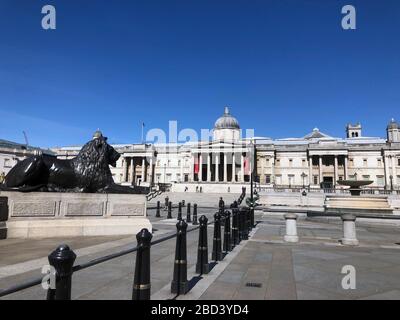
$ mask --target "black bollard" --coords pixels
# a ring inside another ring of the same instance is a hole
[[[233,208],[232,211],[232,247],[234,247],[240,243],[239,231],[238,210],[237,208]]]
[[[214,216],[214,232],[213,245],[212,256],[212,260],[217,261],[221,261],[223,258],[221,247],[221,217],[219,213],[217,212]]]
[[[150,280],[150,251],[152,235],[147,229],[142,229],[136,236],[138,244],[138,248],[136,257],[134,278],[132,296],[132,300],[150,300],[151,287]]]
[[[238,221],[239,239],[240,241],[244,240],[244,218],[243,211],[242,209],[238,209]]]
[[[182,204],[183,203],[179,202],[178,207],[178,213],[177,220],[182,220]]]
[[[194,225],[198,225],[197,214],[197,206],[196,202],[193,206],[193,220],[192,224]]]
[[[169,202],[168,205],[168,210],[167,219],[172,219],[172,202]]]
[[[207,236],[208,220],[206,216],[202,215],[199,220],[200,224],[199,234],[198,253],[196,267],[196,273],[200,274],[200,275],[209,273],[208,250],[208,240]]]
[[[56,280],[55,289],[53,288],[48,289],[47,296],[47,300],[71,300],[71,283],[73,271],[72,270],[74,262],[76,258],[76,254],[70,249],[68,245],[60,245],[57,249],[52,252],[48,257],[49,263],[55,270]]]
[[[186,294],[189,289],[187,278],[187,249],[186,238],[187,224],[184,220],[180,220],[176,225],[177,229],[176,248],[175,256],[174,269],[173,280],[171,284],[171,293],[178,294]]]
[[[251,216],[251,210],[250,208],[246,208],[247,225],[247,230],[248,230],[247,234],[249,234],[250,233],[252,229]]]
[[[225,210],[224,232],[224,237],[223,250],[225,254],[226,254],[233,249],[232,246],[231,239],[231,235],[230,216],[230,212]]]
[[[169,205],[169,199],[167,196],[165,199],[165,210],[167,210]]]
[[[191,215],[191,203],[188,203],[187,206],[187,220],[186,218],[187,223],[192,222]]]
[[[242,219],[242,235],[241,239],[244,240],[248,240],[248,225],[247,214],[247,210],[245,209],[243,209],[239,211],[241,211]]]
[[[160,215],[160,201],[157,201],[156,216],[158,218],[162,217]]]

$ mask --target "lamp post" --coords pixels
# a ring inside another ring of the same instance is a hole
[[[306,175],[304,172],[301,174],[303,185],[303,190],[305,187],[305,179]]]
[[[250,144],[251,146],[251,157],[250,161],[251,165],[250,180],[250,189],[251,193],[250,194],[251,201],[253,204],[253,196],[254,192],[253,187],[253,178],[255,163],[254,159],[255,155],[255,151],[254,149],[255,147],[254,142],[252,139]]]

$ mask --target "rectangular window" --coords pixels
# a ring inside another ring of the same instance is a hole
[[[271,182],[271,175],[267,175],[266,174],[265,179],[266,184],[270,184]]]
[[[166,183],[170,183],[171,181],[171,174],[167,174],[166,177]]]
[[[363,176],[363,180],[370,180],[370,175],[363,175],[362,178]]]
[[[376,177],[377,179],[377,185],[380,186],[384,186],[385,184],[384,176],[382,175],[380,175]]]
[[[351,158],[349,160],[349,166],[353,167],[354,165],[354,160],[355,159]]]
[[[293,165],[293,159],[289,159],[289,167],[292,167]]]
[[[308,166],[306,164],[306,160],[304,159],[302,159],[302,166],[304,167]]]
[[[400,185],[400,175],[397,175],[397,185]]]
[[[314,185],[318,185],[318,175],[314,175],[313,178],[313,183]]]
[[[280,159],[276,159],[276,166],[280,166]]]
[[[400,157],[398,160],[398,166],[400,166]]]
[[[176,178],[177,182],[181,182],[181,175],[180,174],[176,174]]]
[[[291,186],[295,184],[295,179],[294,175],[288,175],[288,181],[290,186],[291,184]]]
[[[267,167],[268,166],[270,165],[270,159],[268,158],[266,158],[265,162]]]
[[[4,167],[6,168],[10,168],[11,166],[11,160],[6,158],[5,160],[4,158]]]
[[[186,174],[184,176],[184,181],[187,182],[189,181],[189,176],[190,175]]]
[[[377,161],[378,167],[382,167],[382,159],[377,159]]]
[[[353,174],[354,175],[349,175],[349,180],[355,180],[356,178],[357,177]]]
[[[277,185],[281,185],[282,183],[282,176],[280,175],[276,175],[276,183]]]
[[[363,159],[363,166],[366,167],[367,167],[368,163],[367,159]]]

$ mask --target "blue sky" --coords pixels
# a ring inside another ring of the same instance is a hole
[[[27,132],[30,144],[38,146],[76,145],[87,141],[95,129],[100,128],[113,143],[139,142],[141,135],[140,122],[145,121],[147,130],[153,128],[167,129],[169,120],[178,120],[178,128],[211,128],[216,118],[222,114],[224,105],[229,105],[243,128],[254,128],[256,135],[277,138],[303,136],[315,127],[334,136],[344,136],[346,123],[361,121],[366,136],[384,136],[387,123],[393,117],[400,121],[400,2],[396,0],[245,0],[154,0],[138,1],[118,0],[108,1],[48,0],[44,1],[0,0],[0,138],[23,142],[22,130]],[[46,4],[55,5],[57,12],[57,30],[47,32],[41,28],[41,7]],[[347,4],[355,5],[357,12],[357,30],[344,31],[341,27],[341,7]]]

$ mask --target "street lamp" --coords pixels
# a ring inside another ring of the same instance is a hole
[[[306,174],[303,172],[301,175],[303,183],[303,190],[305,187],[305,180]]]

